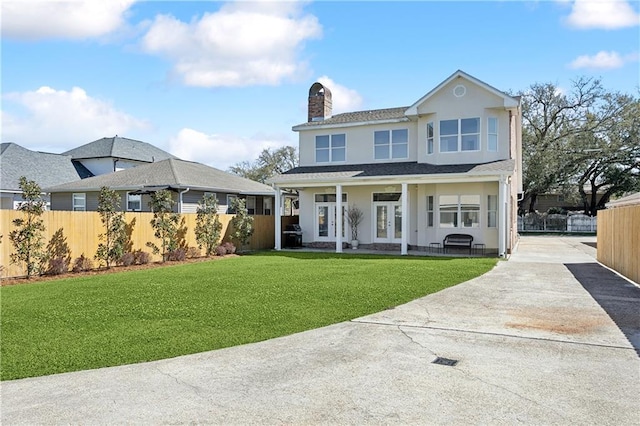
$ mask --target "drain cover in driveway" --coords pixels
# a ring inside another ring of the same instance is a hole
[[[458,362],[458,360],[450,359],[441,357],[437,357],[432,363],[441,365],[450,366],[455,366]]]

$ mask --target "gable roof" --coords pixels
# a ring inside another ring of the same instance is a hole
[[[479,86],[493,94],[503,99],[505,108],[516,107],[519,105],[519,100],[460,70],[458,70],[421,98],[416,102],[410,106],[361,111],[338,114],[324,120],[308,122],[297,125],[291,129],[295,131],[319,128],[344,127],[369,124],[374,122],[379,124],[405,121],[409,121],[411,116],[417,115],[417,108],[450,82],[457,78],[463,78]]]
[[[405,113],[407,115],[418,115],[417,107],[425,102],[444,87],[452,81],[458,78],[463,78],[479,86],[493,94],[503,99],[505,109],[506,108],[511,108],[516,107],[520,104],[518,100],[476,78],[460,70],[458,70],[408,108]]]
[[[272,195],[276,192],[271,187],[203,164],[171,158],[169,159],[135,167],[78,181],[46,188],[46,192],[65,192],[84,191],[89,192],[98,191],[104,186],[118,190],[139,190],[147,188],[169,187],[175,189],[189,189],[217,192],[227,192],[243,194]]]
[[[148,143],[127,138],[119,137],[117,135],[113,137],[100,139],[62,153],[71,156],[74,160],[94,158],[105,158],[109,157],[130,160],[145,162],[150,162],[159,161],[171,158],[178,158],[171,154]]]
[[[71,156],[67,155],[33,151],[14,143],[1,143],[0,148],[0,190],[15,192],[20,192],[19,181],[22,176],[34,181],[42,188],[79,180],[84,176],[92,176],[88,170],[78,170],[72,162]]]

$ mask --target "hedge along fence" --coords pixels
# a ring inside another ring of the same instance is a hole
[[[640,204],[635,206],[619,207],[599,211],[597,217],[597,257],[598,261],[637,283],[640,283]]]
[[[71,253],[71,262],[82,254],[93,261],[97,267],[94,256],[101,241],[98,235],[106,233],[98,212],[45,211],[42,217],[45,227],[44,238],[45,244],[49,243],[56,232],[61,230]],[[2,274],[2,278],[24,276],[25,272],[22,264],[11,264],[10,256],[15,250],[9,238],[9,233],[14,229],[13,220],[24,216],[22,212],[15,210],[0,210],[0,232],[3,236],[0,246],[0,266],[4,267]],[[130,229],[130,240],[132,244],[132,250],[140,249],[147,252],[151,255],[151,261],[161,261],[161,255],[153,255],[150,248],[146,246],[147,242],[153,242],[160,246],[160,242],[154,235],[154,229],[149,225],[154,213],[147,212],[126,212],[125,220]],[[275,231],[274,216],[264,216],[258,215],[254,217],[254,232],[246,249],[252,250],[273,248],[275,243]],[[196,224],[196,214],[181,214],[181,225],[184,230],[183,243],[189,247],[198,247],[194,231]],[[223,226],[221,233],[221,242],[230,241],[230,222],[234,215],[219,215],[219,219]]]

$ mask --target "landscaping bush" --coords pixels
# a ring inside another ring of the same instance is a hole
[[[118,264],[124,266],[129,266],[134,264],[135,262],[135,256],[133,253],[129,252],[124,254],[123,254],[118,261]]]
[[[170,261],[184,261],[186,258],[186,252],[187,252],[185,248],[178,248],[169,252],[168,253],[167,259]]]
[[[215,252],[217,256],[223,256],[227,254],[227,249],[222,245],[216,247]]]
[[[69,268],[69,262],[67,258],[63,257],[57,257],[49,259],[47,270],[45,274],[52,275],[60,275],[68,272]]]
[[[225,242],[222,244],[225,249],[227,254],[233,254],[236,252],[236,248],[234,244],[230,242]]]
[[[84,256],[86,255],[82,254],[80,256],[74,260],[73,265],[72,271],[78,273],[76,272],[81,272],[88,271],[93,269],[93,263],[91,259]]]
[[[143,265],[144,264],[148,264],[150,261],[150,254],[140,249],[133,251],[134,259],[134,263],[137,264]]]
[[[186,256],[188,258],[197,258],[201,257],[201,252],[199,248],[195,247],[190,247],[187,249]]]

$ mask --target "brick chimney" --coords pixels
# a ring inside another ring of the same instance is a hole
[[[332,96],[331,91],[320,83],[316,82],[311,87],[309,91],[308,106],[308,122],[317,121],[321,121],[331,117],[332,113]]]

